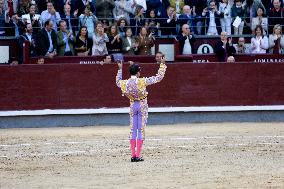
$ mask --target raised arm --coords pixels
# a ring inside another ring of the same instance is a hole
[[[118,68],[119,68],[117,72],[116,79],[116,85],[120,88],[121,87],[120,82],[122,79],[122,63],[118,63]]]
[[[163,57],[161,61],[159,69],[157,74],[155,75],[157,76],[153,76],[151,77],[145,78],[146,84],[146,86],[154,84],[160,82],[164,77],[166,70],[167,66],[165,64],[165,58]]]

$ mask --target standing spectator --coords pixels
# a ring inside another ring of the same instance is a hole
[[[25,39],[25,40],[29,41],[29,46],[30,54],[31,56],[35,56],[36,54],[36,45],[35,40],[36,42],[36,36],[34,32],[33,31],[32,25],[33,24],[29,23],[26,25],[25,32],[23,35]]]
[[[254,31],[257,25],[261,25],[263,29],[263,35],[266,35],[268,31],[268,19],[265,17],[263,17],[263,10],[260,6],[260,8],[258,8],[257,13],[257,17],[252,18],[252,22],[251,27],[252,31]]]
[[[148,32],[146,27],[141,27],[139,36],[138,41],[138,54],[141,55],[151,55],[151,47],[155,46],[154,45],[154,42],[153,33],[150,33],[148,36]]]
[[[136,5],[135,9],[134,18],[132,15],[130,21],[130,25],[132,29],[133,34],[134,36],[138,36],[139,32],[140,32],[140,28],[143,26],[145,26],[145,21],[146,21],[144,17],[144,10],[143,6],[139,5]]]
[[[278,24],[276,25],[275,25],[273,30],[273,34],[269,35],[269,52],[273,54],[283,54],[284,52],[284,36],[282,34],[282,27]]]
[[[238,42],[235,46],[234,44],[235,50],[236,48],[236,53],[239,54],[249,54],[250,52],[249,53],[249,48],[246,47],[245,43],[245,39],[243,37],[239,37]]]
[[[96,15],[99,19],[103,19],[104,18],[109,19],[113,18],[113,15],[112,10],[114,9],[115,5],[114,0],[96,0]]]
[[[203,9],[202,16],[206,18],[206,26],[208,27],[207,34],[208,35],[216,35],[220,34],[221,30],[220,23],[220,18],[221,18],[225,15],[217,10],[216,2],[213,0],[211,1],[210,1],[208,9],[207,7]]]
[[[218,58],[219,63],[220,62],[224,62],[226,61],[228,56],[233,56],[236,52],[235,48],[233,46],[232,42],[232,38],[229,38],[228,40],[226,32],[221,32],[221,36],[219,41],[216,43],[215,48],[215,52]]]
[[[196,15],[194,21],[194,22],[193,26],[195,27],[193,31],[195,31],[193,32],[199,35],[204,34],[205,34],[205,21],[204,17],[202,17],[203,10],[206,6],[207,8],[207,0],[193,0],[192,3],[191,8],[192,6],[192,10],[193,14],[195,11]]]
[[[149,10],[153,10],[157,11],[155,12],[157,16],[161,18],[166,17],[167,13],[166,15],[166,10],[170,5],[170,4],[169,0],[150,0],[146,2],[147,4],[147,9]]]
[[[228,0],[222,0],[222,2],[220,2],[219,7],[219,12],[223,14],[224,15],[220,20],[222,31],[224,31],[228,34],[226,35],[231,35],[231,6],[228,2]]]
[[[184,24],[182,27],[182,33],[177,36],[177,40],[179,41],[179,46],[180,54],[184,55],[189,54],[193,54],[194,44],[195,40],[194,36],[190,33],[190,28],[188,24]]]
[[[194,10],[189,7],[191,6],[185,5],[183,8],[183,14],[181,14],[178,18],[178,22],[181,28],[184,24],[188,24],[190,26],[190,30],[194,32],[194,22],[193,22],[196,15],[196,13],[191,10]],[[180,34],[182,31],[181,29],[181,31]]]
[[[176,35],[176,30],[177,16],[174,8],[170,6],[167,9],[167,14],[161,21],[161,34],[164,35]]]
[[[257,11],[259,7],[262,7],[264,12],[264,16],[266,14],[266,10],[264,6],[261,1],[262,0],[245,0],[243,5],[245,10],[245,25],[249,28],[248,32],[246,32],[244,33],[251,34],[251,30],[252,18],[257,16]]]
[[[57,25],[61,19],[61,18],[58,12],[57,13],[54,7],[52,2],[47,2],[47,10],[43,11],[41,14],[41,18],[42,24],[46,22],[48,20],[50,20],[51,21],[53,25],[53,28],[56,32],[57,30]]]
[[[60,30],[58,31],[57,36],[58,56],[71,56],[75,55],[74,48],[73,46],[75,41],[75,37],[73,36],[72,31],[67,30],[67,25],[65,21],[63,20],[62,19],[59,23]]]
[[[284,8],[281,8],[281,1],[279,0],[273,0],[273,8],[271,10],[270,9],[268,22],[269,26],[269,33],[272,33],[273,31],[273,29],[274,25],[279,24],[283,27],[284,23],[284,18],[283,20],[284,14]]]
[[[36,14],[36,5],[32,4],[31,4],[29,9],[29,13],[27,14],[22,15],[22,19],[25,24],[31,24],[33,29],[34,29],[35,34],[36,33],[40,30],[41,26],[40,18],[40,14]]]
[[[74,47],[77,55],[80,56],[86,56],[90,55],[92,46],[92,41],[88,36],[88,31],[86,26],[82,26],[79,31],[76,37],[75,47],[74,45]]]
[[[151,9],[149,13],[149,17],[150,18],[146,19],[145,25],[147,26],[149,31],[154,34],[154,36],[158,35],[158,31],[160,28],[160,23],[156,16],[155,12],[156,11],[152,9],[152,11]]]
[[[127,25],[127,20],[126,19],[122,17],[123,18],[120,18],[117,22],[119,32],[120,36],[121,37],[125,37],[126,35],[126,31],[128,24]]]
[[[31,2],[30,0],[19,0],[18,3],[17,12],[14,13],[16,13],[20,16],[24,15],[22,14],[27,14],[29,11],[29,9]]]
[[[89,38],[92,39],[94,32],[94,28],[96,24],[97,20],[97,17],[93,14],[87,6],[84,11],[84,13],[79,16],[80,24],[81,28],[82,26],[86,26],[88,30]]]
[[[63,0],[54,0],[53,2],[55,10],[57,10],[58,11],[60,15],[64,14],[64,5],[69,3],[67,2],[69,1]]]
[[[65,4],[64,7],[64,13],[61,17],[66,23],[67,24],[67,28],[68,30],[73,32],[74,35],[77,30],[78,32],[78,16],[77,18],[78,13],[78,9],[73,12],[75,13],[71,14],[71,6],[69,4]]]
[[[13,15],[10,19],[9,14],[9,10],[7,11],[6,20],[7,25],[8,23],[7,27],[8,25],[6,32],[6,36],[13,36],[18,37],[22,35],[24,31],[25,25],[21,20],[21,19],[17,14]]]
[[[83,14],[86,8],[87,8],[91,11],[90,12],[94,13],[95,9],[95,8],[92,3],[91,1],[93,0],[75,0],[75,7],[76,11],[78,8],[78,15],[79,15]],[[90,34],[90,31],[89,32]]]
[[[256,25],[255,31],[255,35],[251,40],[251,53],[258,54],[265,54],[267,49],[269,48],[268,39],[267,37],[263,35],[263,30],[262,26],[258,25],[257,27]]]
[[[17,14],[18,2],[18,0],[5,0],[4,4],[4,8],[5,7],[10,10],[9,13],[9,17],[11,17],[16,14]]]
[[[185,4],[184,0],[170,0],[170,6],[175,8],[176,12],[179,14],[181,13],[183,8]]]
[[[4,0],[0,0],[0,36],[4,36],[6,35],[5,32],[5,25],[6,27],[5,21],[7,16],[5,15],[7,15],[7,11],[4,10]]]
[[[243,6],[242,8],[242,4],[241,0],[235,0],[235,2],[231,10],[231,15],[233,19],[233,23],[235,21],[236,17],[239,17],[241,20],[241,22],[238,27],[235,27],[234,25],[234,35],[241,35],[243,34],[244,24],[244,20],[245,12]]]
[[[44,28],[38,32],[36,43],[37,44],[36,47],[38,51],[38,55],[43,56],[49,56],[47,57],[52,58],[58,53],[56,52],[57,46],[57,38],[55,30],[53,28],[53,22],[49,20],[47,20],[44,24]]]
[[[106,48],[106,43],[110,41],[109,40],[106,33],[105,34],[104,29],[102,23],[98,22],[96,26],[96,30],[94,35],[93,36],[93,43],[92,52],[92,56],[100,55],[104,55],[108,54],[107,47]]]
[[[119,30],[118,32],[118,27],[115,25],[111,25],[111,26],[108,33],[109,42],[107,42],[107,49],[109,54],[116,53],[121,53],[122,43],[122,39],[120,37]]]
[[[126,31],[126,37],[123,38],[122,45],[122,49],[124,53],[124,54],[131,55],[135,55],[138,49],[138,44],[135,39],[132,35],[132,31],[131,28],[127,28]]]
[[[115,20],[117,21],[121,18],[123,17],[124,18],[127,20],[127,23],[130,23],[130,15],[134,13],[134,7],[135,7],[133,3],[131,1],[123,0],[116,0],[115,2],[115,6],[113,10],[113,15]]]

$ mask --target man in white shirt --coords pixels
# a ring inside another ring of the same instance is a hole
[[[216,2],[213,0],[209,2],[209,7],[204,8],[202,14],[203,17],[206,17],[206,25],[208,29],[207,30],[207,35],[217,35],[221,33],[220,17],[221,19],[225,15],[217,10]]]
[[[52,21],[53,25],[53,28],[56,32],[57,30],[57,25],[61,19],[60,14],[57,12],[56,11],[54,7],[52,2],[47,2],[47,10],[43,11],[41,14],[41,21],[43,26],[44,24],[47,20],[48,20]]]
[[[190,29],[188,24],[184,24],[182,27],[182,33],[177,36],[177,40],[179,41],[179,50],[180,54],[185,55],[189,54],[193,54],[193,47],[195,40],[194,36],[190,33]]]

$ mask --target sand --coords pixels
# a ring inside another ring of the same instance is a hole
[[[145,162],[130,162],[130,154],[128,136],[129,130],[127,126],[121,127],[107,126],[65,128],[11,129],[0,129],[0,188],[10,189],[51,188],[109,188],[130,189],[183,188],[284,188],[284,123],[212,123],[208,124],[194,124],[176,125],[146,126],[146,139],[142,153]]]

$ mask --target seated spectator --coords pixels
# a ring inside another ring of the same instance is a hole
[[[156,16],[155,12],[156,11],[152,9],[152,11],[151,9],[149,13],[149,17],[150,18],[146,19],[145,26],[147,26],[149,31],[151,32],[149,33],[153,33],[154,36],[157,36],[158,35],[158,31],[160,27],[160,23]]]
[[[242,35],[243,33],[244,25],[244,21],[245,11],[242,5],[242,4],[241,0],[235,0],[235,2],[231,10],[231,15],[233,19],[233,24],[235,20],[238,16],[241,20],[241,22],[238,27],[235,27],[234,25],[234,35]]]
[[[92,38],[91,40],[88,36],[88,31],[86,26],[82,26],[79,31],[76,37],[76,40],[74,48],[77,55],[80,56],[87,56],[91,54],[92,42]]]
[[[189,54],[193,54],[193,49],[195,40],[194,36],[190,33],[190,29],[188,24],[184,24],[182,27],[182,33],[177,36],[177,40],[179,41],[179,48],[180,52],[179,53],[183,55]]]
[[[123,18],[120,18],[117,22],[119,32],[120,36],[120,37],[124,37],[127,35],[125,33],[128,25],[127,22],[127,20],[126,19],[122,17]]]
[[[283,20],[284,14],[284,8],[281,8],[281,1],[279,0],[273,0],[273,7],[269,12],[269,18],[268,22],[269,28],[269,33],[272,33],[273,32],[273,28],[276,24],[280,24],[283,28],[284,22],[284,18]]]
[[[38,57],[37,62],[37,64],[44,64],[45,59],[43,58],[45,57],[42,56]]]
[[[251,53],[258,54],[265,54],[267,49],[268,49],[269,45],[268,44],[268,39],[267,37],[263,35],[263,30],[262,26],[258,25],[257,27],[256,25],[255,31],[255,35],[251,40]]]
[[[73,46],[75,42],[75,38],[72,33],[72,31],[67,30],[67,25],[65,21],[63,20],[62,19],[59,23],[60,30],[58,31],[57,36],[58,55],[61,56],[71,56],[75,55],[74,47]]]
[[[56,32],[57,30],[57,25],[61,19],[60,14],[57,12],[56,11],[54,7],[52,2],[47,2],[47,10],[43,11],[41,14],[41,20],[42,24],[46,22],[48,20],[50,20],[51,21],[53,25],[53,28]]]
[[[161,35],[176,35],[176,30],[177,16],[174,8],[170,6],[167,8],[167,12],[166,16],[163,17],[161,21]]]
[[[97,21],[97,17],[93,14],[87,6],[84,11],[84,13],[79,16],[80,24],[81,28],[82,26],[86,26],[88,30],[89,38],[92,39],[94,31],[94,27],[95,27]]]
[[[22,15],[22,19],[25,24],[31,24],[34,29],[34,33],[38,33],[38,31],[39,31],[41,27],[40,16],[39,14],[36,14],[36,5],[32,4],[31,4],[29,9],[29,13],[27,14]]]
[[[232,42],[232,38],[229,38],[228,40],[226,32],[221,32],[220,40],[216,43],[215,48],[215,52],[218,58],[218,61],[223,62],[225,62],[226,61],[228,56],[233,56],[236,52],[235,48],[233,46]]]
[[[94,35],[93,36],[93,43],[92,52],[92,56],[103,55],[104,55],[108,54],[107,47],[106,48],[106,43],[109,42],[109,39],[107,35],[104,31],[104,29],[102,23],[98,22],[96,26],[96,30]]]
[[[71,14],[71,6],[69,4],[65,4],[64,7],[64,13],[65,14],[61,15],[62,20],[64,20],[65,21],[67,25],[67,29],[73,33],[74,35],[77,30],[78,32],[78,16],[77,18],[78,14],[78,10],[75,10],[73,14]]]
[[[138,49],[138,44],[135,39],[132,35],[132,31],[131,28],[127,28],[126,33],[126,37],[123,38],[122,45],[122,52],[123,50],[124,54],[131,55],[135,55]]]
[[[130,23],[130,15],[133,14],[134,14],[134,10],[135,4],[132,3],[132,1],[122,0],[116,0],[115,2],[115,6],[113,10],[113,16],[116,21],[117,21],[121,18],[123,17],[124,18],[127,20],[127,23]]]
[[[144,13],[144,9],[143,6],[139,5],[136,5],[135,9],[134,16],[131,16],[130,23],[130,27],[131,25],[132,31],[134,36],[138,36],[140,31],[140,28],[143,26],[145,26],[145,21],[146,21],[143,14]]]
[[[121,40],[120,35],[118,29],[116,25],[112,25],[110,28],[109,32],[108,33],[109,42],[107,42],[107,49],[109,54],[116,53],[121,53],[122,49],[121,50],[122,46],[122,38]]]
[[[180,16],[179,14],[178,20],[178,24],[179,24],[181,28],[184,24],[188,24],[190,26],[190,30],[194,33],[193,30],[194,32],[194,24],[193,20],[195,19],[196,14],[193,13],[190,7],[191,6],[185,5],[183,8],[183,12]],[[181,34],[182,30],[182,28],[180,31]]]
[[[266,34],[268,30],[268,19],[265,17],[263,17],[263,10],[260,6],[260,8],[258,8],[257,13],[257,17],[252,18],[252,22],[251,27],[252,31],[254,31],[257,25],[261,25],[263,29],[263,35],[267,35]]]
[[[206,35],[217,35],[221,33],[220,21],[220,17],[221,18],[224,16],[223,13],[219,12],[217,9],[216,2],[213,0],[209,2],[209,8],[207,8],[207,7],[203,9],[202,16],[206,18],[206,27],[208,28],[206,33],[208,34]]]
[[[221,0],[223,1],[219,3],[219,11],[223,16],[224,17],[220,18],[220,22],[222,31],[224,31],[228,34],[226,35],[231,35],[231,6],[228,2],[228,0]]]
[[[7,36],[13,36],[18,37],[22,35],[23,35],[24,30],[25,26],[26,25],[22,22],[20,17],[17,14],[13,15],[10,19],[9,15],[9,11],[7,11],[6,20],[5,20],[7,24],[6,35]]]
[[[18,58],[12,57],[8,60],[8,64],[10,64],[12,66],[17,66],[19,63],[20,62],[16,59]]]
[[[29,41],[30,45],[29,47],[30,53],[31,56],[35,56],[36,54],[36,42],[35,44],[36,39],[36,35],[33,31],[32,24],[30,23],[26,25],[25,29],[25,33],[23,35],[25,39],[25,40]]]
[[[148,32],[146,27],[141,27],[140,32],[138,39],[138,54],[141,55],[151,55],[151,47],[155,46],[154,45],[154,42],[153,33],[150,33],[148,36]]]
[[[227,59],[227,63],[234,63],[235,61],[235,60],[234,56],[229,56]]]
[[[170,2],[170,6],[175,8],[176,11],[179,15],[181,13],[183,8],[185,5],[185,1],[183,0],[169,0]]]
[[[273,54],[284,54],[284,36],[282,34],[282,27],[278,24],[276,25],[275,25],[273,30],[273,34],[269,35],[269,52]]]
[[[58,53],[56,52],[57,46],[57,36],[55,31],[53,28],[53,22],[49,20],[47,20],[44,24],[44,28],[40,30],[38,34],[37,33],[36,48],[38,51],[38,55],[43,56],[49,56],[47,57],[52,58]]]
[[[238,43],[235,45],[234,46],[237,54],[246,54],[250,53],[249,50],[248,46],[247,48],[245,44],[245,39],[242,37],[241,36],[238,40]]]
[[[96,0],[96,6],[95,4],[96,8],[95,6],[96,11],[96,15],[98,19],[109,18],[113,18],[113,14],[112,12],[115,6],[114,7],[115,3],[114,5],[114,0]]]

